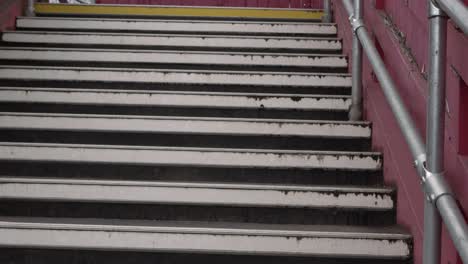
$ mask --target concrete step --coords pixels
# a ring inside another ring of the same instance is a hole
[[[260,94],[238,93],[204,92],[182,92],[160,91],[125,90],[80,89],[41,88],[19,87],[0,87],[0,102],[5,103],[13,102],[30,103],[42,103],[88,105],[109,106],[113,105],[139,107],[171,107],[204,108],[238,109],[245,108],[249,109],[311,111],[315,110],[332,111],[348,111],[352,100],[347,96],[328,96],[314,95],[268,94],[264,93]]]
[[[359,210],[382,211],[394,210],[393,190],[384,188],[315,186],[269,185],[197,183],[139,181],[77,180],[46,178],[34,178],[0,177],[0,199],[28,200],[37,201],[82,202],[144,204],[173,204],[244,207],[305,208],[317,208],[326,209],[335,208],[339,210]]]
[[[155,32],[161,33],[165,32],[172,33],[187,33],[249,35],[292,35],[335,36],[337,33],[337,29],[335,24],[310,23],[306,22],[280,22],[258,21],[220,21],[198,20],[179,20],[149,19],[123,19],[101,18],[39,17],[18,17],[16,23],[16,28],[24,30],[62,30],[85,31],[108,31],[131,32],[138,32],[142,33]]]
[[[203,147],[240,148],[258,148],[297,149],[363,151],[370,150],[370,138],[371,132],[369,124],[364,122],[336,122],[264,119],[216,118],[184,117],[162,117],[107,115],[12,113],[0,112],[0,141],[56,143],[125,145]]]
[[[384,188],[329,186],[312,186],[232,183],[161,181],[68,179],[66,175],[61,178],[50,178],[41,176],[27,177],[0,177],[0,212],[4,216],[80,218],[126,219],[180,221],[223,221],[249,223],[282,224],[310,224],[378,226],[395,224],[395,194],[392,189]]]
[[[133,116],[66,114],[56,114],[10,113],[0,112],[0,129],[27,130],[80,131],[118,133],[118,132],[139,133],[197,134],[252,136],[276,136],[289,137],[293,136],[329,138],[353,138],[370,139],[371,130],[368,122],[333,122],[282,120],[270,120],[210,118],[176,117],[155,117]]]
[[[112,84],[112,87],[117,87],[113,84],[121,84],[125,87],[135,87],[134,90],[146,86],[145,90],[158,89],[183,89],[214,90],[220,92],[233,89],[254,92],[259,91],[268,92],[272,89],[280,90],[284,93],[291,93],[290,90],[299,90],[303,93],[312,93],[317,89],[327,90],[331,94],[351,87],[351,76],[344,74],[324,74],[302,73],[235,71],[213,71],[191,70],[160,70],[138,69],[106,68],[59,67],[10,66],[0,66],[0,79],[4,85],[15,83],[27,82],[52,83],[57,82],[61,84],[66,83],[81,84],[82,88],[89,88],[88,84],[97,83],[101,85]]]
[[[83,250],[132,251],[163,251],[167,252],[196,253],[262,255],[314,256],[340,258],[405,259],[409,259],[411,252],[411,237],[400,229],[391,227],[386,228],[288,225],[241,224],[231,223],[181,222],[138,221],[122,220],[35,218],[1,217],[0,222],[0,245],[4,247],[27,248],[63,248]]]
[[[258,168],[281,169],[324,169],[347,170],[374,171],[380,170],[382,165],[381,154],[369,152],[343,152],[319,151],[238,149],[200,148],[119,146],[66,144],[16,143],[1,142],[0,147],[0,161],[29,162],[45,162],[99,164],[154,166],[184,166],[230,168]]]
[[[41,65],[80,66],[127,67],[150,68],[181,68],[212,69],[221,70],[225,69],[234,70],[273,70],[327,72],[339,72],[343,73],[347,71],[347,59],[341,55],[323,55],[272,53],[244,53],[234,52],[156,51],[132,50],[98,49],[41,48],[0,47],[0,63],[31,65],[32,64]]]
[[[157,181],[96,179],[90,180],[90,174],[79,179],[70,178],[71,174],[65,175],[53,178],[41,175],[32,177],[8,176],[0,177],[0,213],[4,216],[82,218],[158,220],[173,221],[223,221],[247,223],[288,224],[313,224],[369,226],[395,225],[395,192],[390,188],[342,186],[304,185],[204,182]]]
[[[2,35],[2,41],[10,43],[45,44],[58,45],[83,46],[124,47],[136,47],[150,49],[160,48],[206,50],[249,50],[264,51],[268,50],[285,51],[319,52],[324,53],[339,53],[342,48],[341,41],[336,38],[285,37],[253,36],[204,35],[185,35],[118,33],[66,32],[42,31],[5,31]]]
[[[7,112],[65,113],[78,113],[124,115],[175,116],[217,117],[285,119],[330,120],[347,120],[349,107],[352,100],[347,96],[321,95],[289,94],[241,93],[160,91],[124,90],[82,89],[66,88],[0,87],[0,111]]]

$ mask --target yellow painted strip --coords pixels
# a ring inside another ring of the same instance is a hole
[[[111,5],[82,5],[35,3],[35,12],[38,14],[62,14],[95,15],[132,16],[170,16],[175,17],[179,16],[184,17],[215,17],[248,18],[304,19],[313,20],[319,20],[323,17],[323,12],[319,10],[279,9],[245,8],[231,8],[209,7],[185,7],[163,6]]]

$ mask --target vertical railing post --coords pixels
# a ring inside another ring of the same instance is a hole
[[[325,23],[330,23],[332,22],[331,7],[331,0],[325,0],[323,1],[324,9],[324,15],[322,21]]]
[[[428,0],[429,32],[429,77],[428,81],[429,87],[429,95],[427,105],[426,154],[427,158],[425,167],[429,173],[443,175],[444,169],[444,143],[445,97],[445,77],[446,55],[446,36],[447,18],[444,12],[433,3],[432,0]],[[440,263],[440,256],[441,246],[440,242],[441,236],[441,219],[434,200],[427,196],[424,208],[424,227],[423,264],[435,264]]]
[[[362,116],[362,47],[357,34],[353,28],[352,56],[352,104],[350,108],[349,115],[349,119],[353,121],[361,120]],[[353,18],[357,21],[362,21],[362,0],[354,0],[354,11]]]
[[[34,16],[35,14],[34,8],[34,4],[35,0],[27,0],[27,4],[26,15],[29,16]]]

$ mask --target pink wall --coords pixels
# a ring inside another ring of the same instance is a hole
[[[15,18],[20,15],[22,15],[23,11],[24,1],[22,0],[0,0],[0,31],[8,29],[13,29],[15,26]]]
[[[398,88],[401,95],[420,131],[424,133],[425,128],[427,89],[427,82],[425,78],[427,74],[428,28],[426,1],[418,0],[396,1],[375,0],[374,4],[365,5],[364,14],[367,29],[371,33]],[[418,177],[412,165],[412,158],[394,117],[368,62],[365,58],[363,78],[365,118],[373,122],[373,146],[375,150],[382,151],[385,157],[384,172],[386,183],[398,188],[397,218],[399,223],[409,229],[414,236],[415,248],[414,247],[415,263],[422,263],[423,207],[423,195]],[[448,59],[446,67],[447,81],[446,85],[447,95],[445,162],[447,178],[466,214],[468,210],[468,130],[468,68],[462,64],[468,62],[468,38],[461,33],[449,21],[448,32]],[[339,26],[339,34],[344,40],[344,52],[350,56],[351,42],[351,33],[346,13],[340,1],[333,0],[336,21]],[[443,242],[442,263],[461,263],[447,233],[443,230]],[[381,7],[378,11],[374,6]]]
[[[132,4],[155,5],[174,5],[197,6],[219,6],[242,7],[259,7],[282,8],[321,8],[323,0],[98,0],[95,2],[102,4]]]

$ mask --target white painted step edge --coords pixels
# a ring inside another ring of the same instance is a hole
[[[96,163],[146,165],[156,165],[227,167],[253,168],[314,169],[377,170],[381,169],[382,161],[380,153],[359,152],[276,150],[201,148],[171,147],[148,147],[92,145],[66,144],[20,143],[9,143],[1,142],[0,147],[0,160],[13,161],[49,162]]]
[[[140,181],[88,180],[77,180],[37,178],[0,177],[0,199],[19,199],[57,201],[104,202],[114,203],[177,204],[262,207],[331,208],[350,210],[371,210],[376,211],[393,210],[395,205],[393,199],[393,190],[385,188],[314,186],[306,187],[302,186],[282,185],[236,184],[196,183],[187,183]]]
[[[171,107],[195,107],[208,108],[239,109],[292,110],[292,109],[306,111],[318,110],[337,111],[348,111],[351,104],[351,98],[347,96],[321,95],[308,95],[300,94],[290,95],[286,94],[240,93],[202,92],[156,91],[128,90],[84,89],[42,88],[0,87],[0,102],[46,103],[84,105],[138,106]]]
[[[299,73],[255,72],[227,71],[165,70],[131,69],[105,68],[73,67],[42,67],[20,66],[0,66],[0,79],[46,80],[67,81],[86,81],[109,82],[153,83],[168,84],[166,83],[178,84],[201,84],[224,85],[251,85],[276,86],[329,87],[351,87],[351,76],[346,74],[321,74]]]
[[[200,134],[242,136],[293,136],[335,138],[370,138],[371,132],[369,124],[365,122],[338,122],[267,119],[213,118],[187,117],[166,117],[144,116],[73,114],[23,113],[16,113],[0,112],[0,129],[42,130],[63,131],[112,132],[147,133],[167,133]]]
[[[243,36],[221,35],[174,35],[168,34],[102,33],[80,32],[32,31],[3,31],[2,38],[3,42],[20,43],[34,43],[96,45],[114,45],[155,47],[153,46],[174,47],[220,48],[233,49],[237,48],[244,49],[278,49],[317,50],[331,52],[339,52],[342,48],[342,44],[340,40],[336,38],[284,37],[274,36]]]
[[[337,29],[335,24],[331,24],[303,22],[282,22],[260,21],[237,21],[233,20],[229,21],[189,20],[140,19],[85,18],[47,17],[17,17],[16,28],[59,29],[63,30],[67,29],[104,30],[158,31],[200,32],[229,33],[269,33],[273,34],[277,33],[314,34],[337,34]]]
[[[152,221],[136,221],[85,219],[9,218],[3,216],[0,220],[0,246],[9,247],[86,249],[122,251],[181,252],[245,254],[262,255],[317,256],[343,258],[347,257],[387,259],[408,259],[411,253],[410,237],[400,232],[394,232],[390,233],[369,228],[335,227],[331,228],[322,226],[237,225],[232,223],[227,225],[220,223],[211,224],[181,223],[163,223]]]
[[[341,68],[346,68],[348,64],[345,57],[331,56],[287,55],[281,54],[271,55],[259,54],[217,53],[179,52],[175,51],[169,52],[148,51],[140,50],[136,51],[114,50],[82,50],[70,49],[6,48],[0,48],[0,59],[5,60],[51,61],[55,62],[60,61],[64,61],[68,63],[79,62],[105,62],[138,63],[153,64],[157,63],[166,64],[195,64],[199,65],[250,66],[302,67]]]

